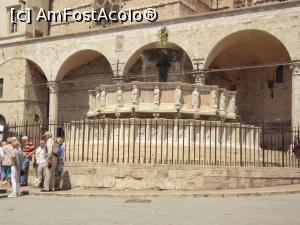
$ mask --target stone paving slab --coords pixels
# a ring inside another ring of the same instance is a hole
[[[241,189],[214,190],[192,191],[158,191],[153,190],[139,191],[125,191],[103,190],[86,190],[78,188],[70,190],[63,191],[47,192],[42,192],[38,189],[30,187],[20,188],[23,195],[47,196],[76,197],[108,197],[112,198],[115,197],[119,198],[122,197],[127,198],[150,197],[205,197],[236,197],[259,196],[281,195],[284,194],[300,194],[300,184],[296,184],[294,185],[288,185],[272,187]],[[5,191],[10,194],[10,188],[6,188],[8,189],[2,192],[1,196],[6,196]]]

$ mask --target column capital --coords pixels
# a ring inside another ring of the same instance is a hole
[[[300,60],[295,60],[297,61],[292,61],[291,64],[291,69],[293,70],[292,72],[292,76],[300,76]]]
[[[50,93],[56,93],[58,90],[58,86],[57,82],[53,81],[49,81],[47,84],[47,86],[49,89]]]

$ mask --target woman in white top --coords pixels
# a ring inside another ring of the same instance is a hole
[[[46,144],[44,140],[42,140],[40,141],[40,145],[35,151],[35,155],[37,164],[38,172],[38,177],[36,185],[37,188],[40,188],[42,186],[44,179],[44,164],[46,160],[46,154],[45,150]]]
[[[21,166],[24,159],[23,153],[22,152],[20,148],[21,145],[20,144],[17,140],[16,138],[12,138],[12,142],[11,159],[11,177],[12,189],[12,193],[7,197],[11,198],[16,197],[20,195],[20,178]]]

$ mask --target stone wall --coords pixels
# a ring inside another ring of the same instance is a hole
[[[74,23],[76,22],[70,20],[68,23],[64,23],[58,22],[59,23],[53,22],[51,23],[50,28],[50,35],[55,35],[69,33],[87,31],[93,28],[93,24],[92,22],[86,23],[87,22],[78,23]],[[52,2],[52,9],[50,10],[57,11],[63,11],[65,7],[66,8],[70,8],[74,10],[83,12],[84,11],[90,11],[93,7],[93,0],[80,0],[76,1],[68,0],[55,0],[53,1]]]
[[[148,8],[154,8],[157,12],[159,16],[159,20],[163,20],[181,17],[198,13],[203,13],[209,11],[208,3],[203,3],[199,0],[192,1],[182,0],[127,0],[112,1],[110,0],[101,1],[89,0],[81,0],[76,2],[68,0],[52,1],[52,10],[57,11],[61,11],[65,8],[70,8],[77,11],[87,11],[93,9],[97,9],[99,6],[105,8],[106,2],[109,2],[112,6],[114,2],[119,5],[119,9],[125,11],[130,9],[134,10],[138,10],[142,12]],[[102,25],[98,25],[93,22],[81,23],[77,23],[73,21],[69,21],[68,23],[60,23],[53,22],[51,25],[51,31],[50,35],[55,35],[75,32],[86,31],[97,28],[102,28],[121,25],[121,23],[103,23]]]
[[[75,163],[66,163],[65,168],[63,186],[65,188],[74,188],[79,187],[89,189],[131,190],[178,190],[191,191],[204,190],[227,189],[245,188],[266,187],[293,184],[300,184],[300,169],[280,168],[241,167],[225,167],[203,166],[182,166],[176,165],[168,166],[164,166],[121,164],[109,164]],[[34,178],[31,176],[31,182]]]
[[[11,121],[15,122],[20,121],[34,121],[36,117],[40,118],[39,122],[45,122],[47,118],[48,98],[48,89],[46,85],[47,80],[43,74],[35,65],[28,61],[24,59],[16,59],[8,62],[3,65],[0,69],[0,78],[4,78],[4,87],[3,98],[0,98],[1,107],[0,108],[0,114],[4,116],[7,121]]]
[[[209,84],[219,86],[230,90],[233,83],[236,87],[237,95],[236,108],[237,106],[237,114],[240,115],[242,122],[253,123],[279,123],[291,121],[291,93],[292,83],[291,72],[288,66],[284,69],[283,83],[277,83],[274,81],[273,88],[268,86],[268,81],[271,81],[275,80],[275,69],[268,70],[264,69],[260,69],[239,71],[238,74],[225,77],[214,75],[209,76]],[[228,82],[227,78],[233,82]]]
[[[0,67],[0,78],[4,79],[3,89],[3,98],[0,98],[0,103],[1,105],[0,110],[0,114],[8,121],[19,121],[23,120],[24,116],[24,110],[25,106],[24,102],[25,94],[25,82],[26,66],[27,62],[23,59],[17,59],[9,61]],[[14,67],[14,70],[10,69]]]
[[[48,118],[47,119],[48,113],[48,98],[49,93],[47,85],[47,80],[43,73],[39,70],[36,66],[29,62],[27,62],[26,68],[25,83],[26,87],[25,88],[25,101],[24,120],[29,121],[42,122],[46,122]]]

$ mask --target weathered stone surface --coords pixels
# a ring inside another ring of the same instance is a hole
[[[127,164],[121,165],[105,165],[89,163],[67,163],[65,167],[65,172],[64,183],[72,187],[93,188],[107,188],[113,190],[146,190],[150,189],[157,190],[197,190],[220,189],[250,188],[255,187],[265,187],[300,183],[300,169],[294,168],[283,168],[231,167],[195,166],[178,166],[174,165],[162,166],[158,165],[156,166],[146,165],[148,166]],[[32,176],[30,181],[33,181]]]

